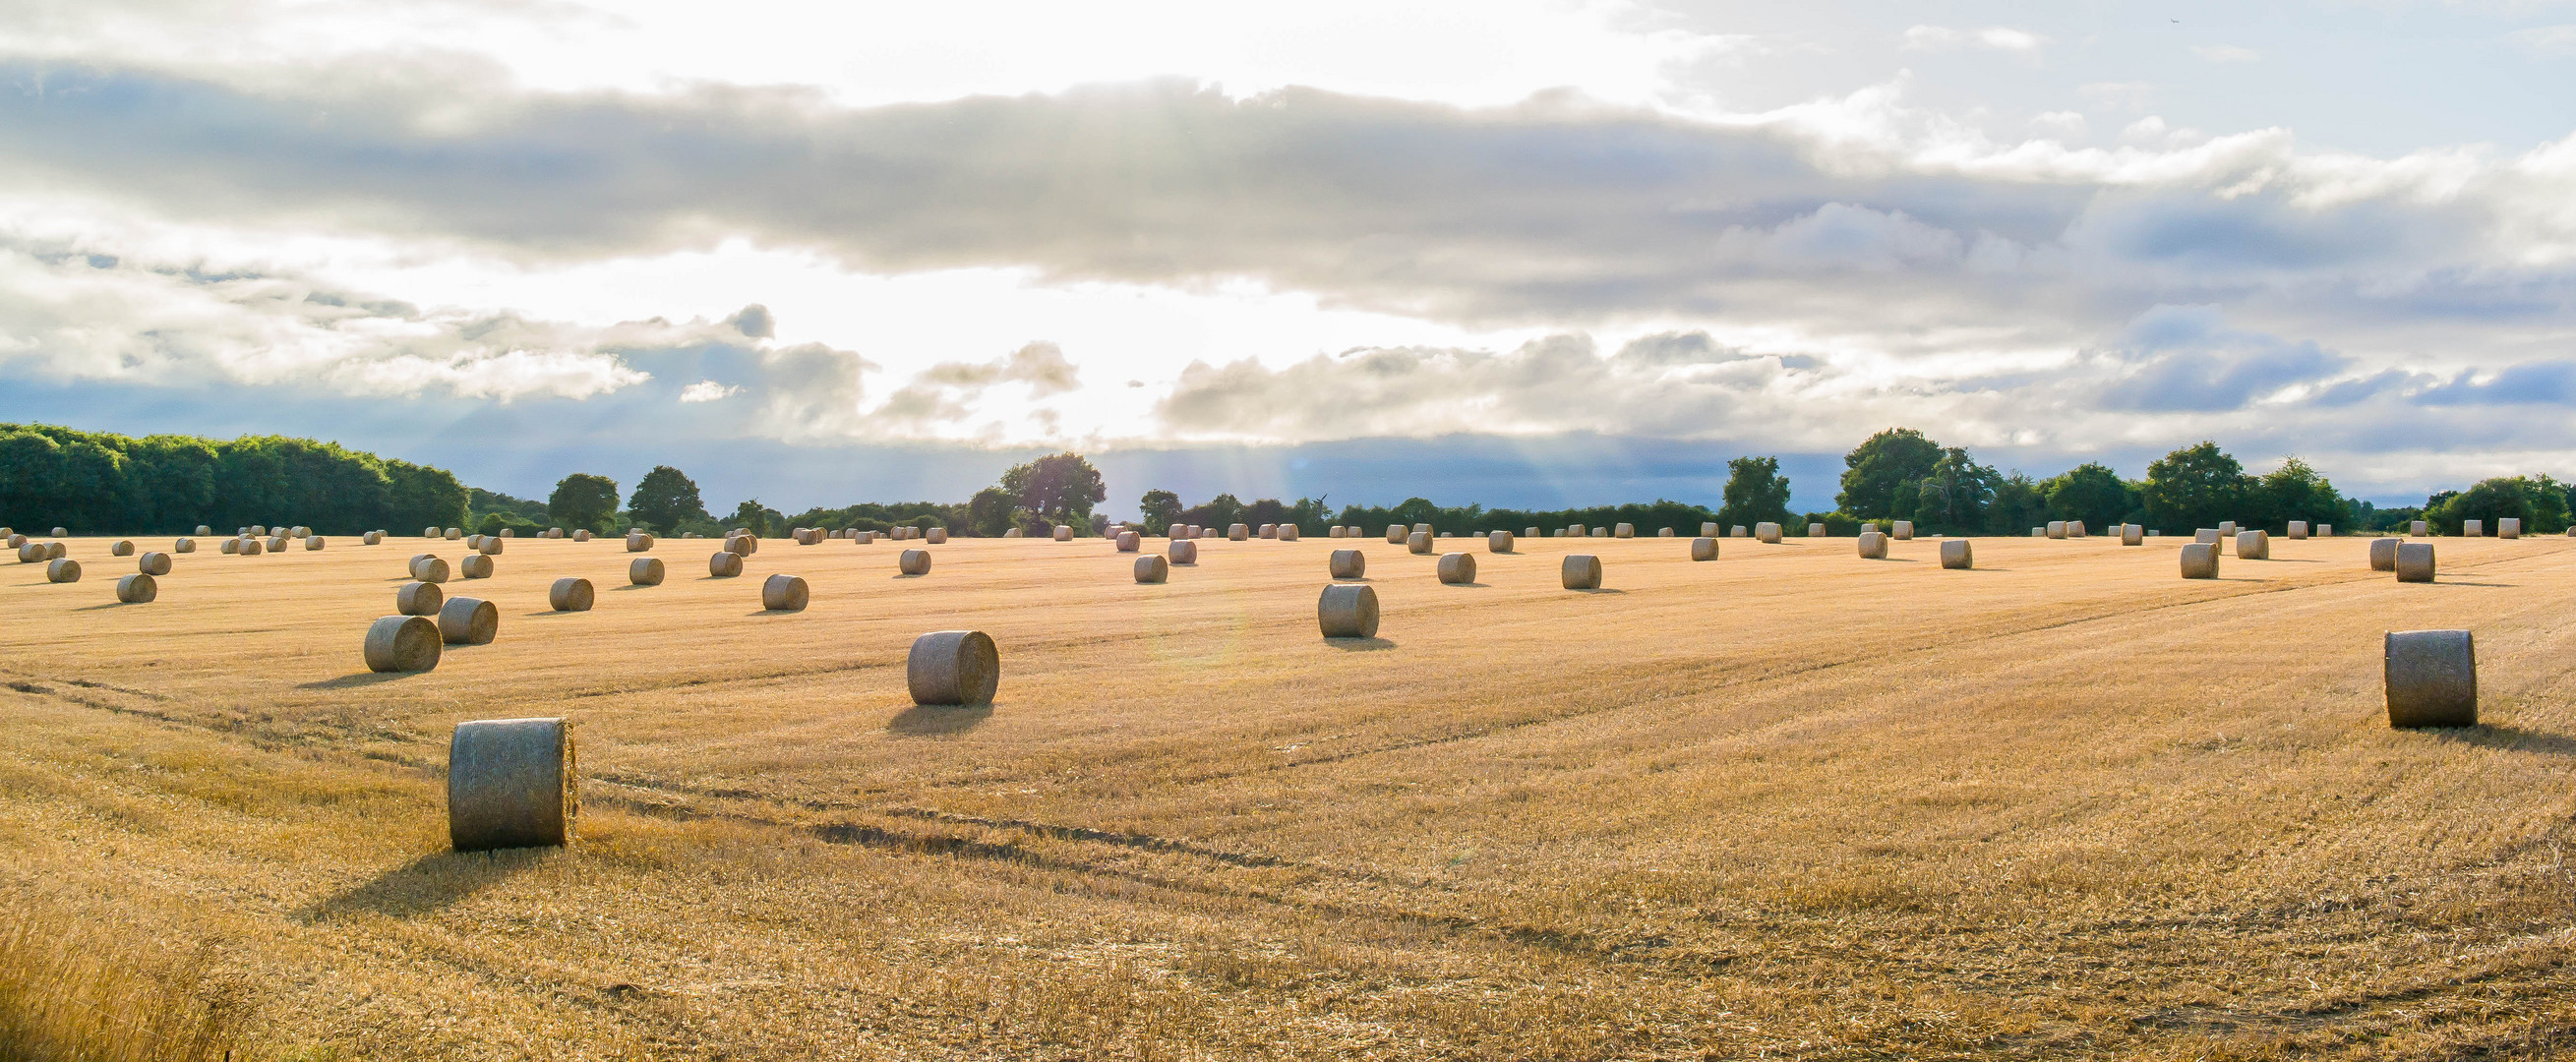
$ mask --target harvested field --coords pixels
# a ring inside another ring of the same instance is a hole
[[[9,566],[0,609],[0,910],[53,925],[109,926],[182,957],[125,990],[84,979],[43,1014],[160,992],[178,1043],[225,1036],[249,1058],[1201,1058],[2516,1057],[2576,1050],[2576,708],[2576,540],[2440,540],[2440,582],[2406,586],[2368,568],[2366,538],[2277,540],[2271,561],[2227,560],[2219,580],[2180,580],[2170,535],[2125,549],[2116,540],[1978,539],[1975,570],[1942,570],[1936,538],[1890,542],[1887,561],[1860,561],[1849,538],[1728,543],[1719,561],[1692,563],[1685,539],[1529,539],[1480,559],[1476,586],[1439,586],[1433,558],[1373,540],[1199,541],[1199,563],[1143,585],[1110,540],[951,540],[928,576],[900,577],[892,548],[842,541],[745,557],[746,577],[793,568],[813,590],[805,612],[764,613],[757,580],[702,577],[704,542],[663,541],[668,583],[628,586],[621,542],[524,539],[476,594],[501,606],[498,641],[449,647],[435,672],[377,676],[359,658],[367,622],[387,613],[417,539],[272,557],[177,556],[154,604],[118,606],[104,582],[48,585],[39,566]],[[555,714],[577,725],[584,815],[572,848],[464,855],[447,851],[443,765],[457,721]],[[2383,630],[2474,629],[2485,726],[2392,732],[2379,693]],[[903,667],[916,634],[961,627],[993,635],[1003,678],[991,709],[913,708]],[[1376,640],[1320,639],[1315,606],[1332,548],[1362,548],[1385,616]],[[0,958],[0,1030],[38,1044],[26,971],[64,960]],[[567,575],[601,587],[591,612],[552,612],[546,587]],[[1601,556],[1603,590],[1560,589],[1567,552]],[[109,539],[76,539],[73,558],[106,558]]]

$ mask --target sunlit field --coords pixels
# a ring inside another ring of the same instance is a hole
[[[1976,539],[1976,571],[1944,571],[1928,538],[1862,561],[1850,539],[1725,540],[1718,561],[1690,562],[1687,539],[1541,540],[1492,556],[1476,538],[1477,584],[1441,586],[1428,558],[1382,540],[1210,541],[1164,585],[1139,585],[1109,541],[952,540],[924,578],[897,576],[898,543],[766,541],[738,579],[706,578],[707,541],[661,541],[668,582],[629,588],[621,543],[510,540],[494,578],[445,584],[501,606],[500,638],[413,675],[367,673],[359,646],[420,550],[458,560],[461,544],[405,538],[256,557],[179,555],[154,604],[115,605],[107,540],[73,540],[84,580],[48,586],[40,564],[0,567],[0,1012],[0,1055],[81,1040],[283,1058],[1478,1058],[2539,1056],[2576,1049],[2576,830],[2576,541],[2439,539],[2441,581],[2409,586],[2367,569],[2365,540],[2274,541],[2272,561],[2224,560],[2220,581],[2182,581],[2172,536],[2149,541]],[[455,722],[545,714],[576,722],[584,807],[568,848],[460,855],[446,849],[444,762]],[[2484,726],[2393,732],[2380,699],[2381,632],[2436,626],[2476,631]],[[1005,672],[990,710],[912,707],[902,668],[914,635],[967,626],[994,636]],[[1331,549],[1363,548],[1385,617],[1376,641],[1322,640],[1314,609]],[[811,582],[806,612],[763,613],[759,580],[786,571]],[[550,613],[546,585],[568,574],[597,583],[594,611]],[[1603,590],[1558,587],[1566,552],[1603,557]]]

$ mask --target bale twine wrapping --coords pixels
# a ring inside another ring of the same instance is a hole
[[[2261,530],[2240,531],[2235,537],[2235,550],[2237,558],[2248,560],[2268,560],[2268,533]]]
[[[424,616],[435,615],[444,604],[444,592],[438,583],[411,581],[397,588],[397,613],[404,615]]]
[[[1141,537],[1137,532],[1128,531],[1118,534],[1115,547],[1118,552],[1136,553],[1141,550]]]
[[[137,565],[139,573],[155,576],[167,576],[172,568],[172,559],[169,553],[157,551],[148,551],[139,556]]]
[[[625,547],[628,552],[648,552],[655,546],[655,537],[648,533],[630,533],[625,540]]]
[[[2421,520],[2410,522],[2409,529],[2409,537],[2427,537],[2429,533],[2429,522]]]
[[[78,561],[67,558],[57,558],[47,561],[46,574],[48,582],[58,584],[77,583],[81,577],[82,570]]]
[[[2521,519],[2508,517],[2498,519],[2498,537],[2504,539],[2518,539],[2521,535]]]
[[[1167,581],[1170,570],[1170,561],[1162,554],[1145,554],[1136,558],[1133,566],[1135,582],[1146,584],[1159,584]]]
[[[1430,534],[1423,532],[1413,532],[1407,535],[1405,542],[1409,553],[1417,555],[1430,555],[1433,550],[1433,539]]]
[[[2408,543],[2401,543],[2397,551],[2395,573],[2397,581],[2403,583],[2430,583],[2435,581],[2436,563],[2434,546],[2429,543]]]
[[[121,577],[114,588],[118,602],[131,604],[152,602],[157,596],[157,582],[153,575],[138,572]]]
[[[1868,531],[1858,536],[1856,543],[1859,557],[1863,559],[1885,559],[1888,551],[1888,540],[1884,532]]]
[[[1962,538],[1943,540],[1940,544],[1940,559],[1942,567],[1946,570],[1969,570],[1973,568],[1973,552],[1969,540]]]
[[[1177,565],[1194,565],[1197,558],[1196,540],[1178,540],[1169,544],[1166,552],[1171,563]]]
[[[1807,537],[1814,538],[1826,537],[1827,531],[1826,524],[1810,522],[1807,527]]]
[[[1300,534],[1300,526],[1293,524],[1284,524],[1279,527],[1277,539],[1284,542],[1294,542],[1299,540]]]
[[[1379,626],[1380,610],[1374,588],[1366,584],[1337,583],[1324,587],[1318,601],[1319,627],[1324,638],[1370,639],[1376,636]]]
[[[112,556],[121,557],[135,555],[135,546],[131,540],[119,540],[112,544],[110,552]]]
[[[243,540],[236,538],[227,538],[220,544],[219,551],[221,555],[237,555],[241,548]]]
[[[907,576],[925,576],[931,569],[932,558],[929,552],[919,549],[906,549],[899,555],[898,564],[900,574]]]
[[[1566,556],[1561,565],[1561,581],[1563,588],[1570,590],[1588,590],[1600,588],[1604,568],[1596,555],[1575,554]]]
[[[592,607],[596,594],[590,581],[584,578],[567,577],[556,579],[549,589],[549,605],[554,611],[561,612],[587,611]]]
[[[2387,631],[2384,637],[2384,688],[2390,727],[2394,728],[2477,726],[2476,667],[2472,632],[2465,630]]]
[[[1913,521],[1898,520],[1893,522],[1892,537],[1896,540],[1912,540],[1915,534]]]
[[[2053,540],[2062,540],[2068,537],[2068,522],[2061,520],[2052,520],[2045,525],[2046,537]]]
[[[2402,540],[2394,537],[2384,537],[2373,539],[2369,545],[2368,557],[2370,569],[2374,571],[2392,572],[2396,570],[2398,548]]]
[[[1365,577],[1366,560],[1363,551],[1355,549],[1340,549],[1332,552],[1328,562],[1328,569],[1331,577],[1335,579],[1360,579]]]
[[[1754,536],[1757,540],[1767,544],[1779,544],[1782,539],[1782,532],[1781,525],[1775,522],[1760,522],[1755,525]]]
[[[434,669],[440,659],[442,642],[437,623],[426,614],[404,614],[382,617],[372,622],[366,634],[363,646],[363,658],[370,671],[379,673],[424,672]]]
[[[495,561],[489,556],[477,553],[465,555],[458,567],[459,576],[466,579],[482,579],[492,577],[495,570]]]
[[[2221,532],[2217,529],[2204,528],[2195,530],[2194,543],[2199,544],[2215,544],[2219,542]]]
[[[2285,529],[2286,537],[2292,540],[2306,540],[2309,536],[2309,526],[2307,522],[2294,520],[2288,522]]]
[[[451,847],[460,852],[566,845],[575,835],[579,810],[577,761],[573,728],[567,719],[556,717],[459,722],[451,739],[447,779]]]
[[[1446,585],[1462,585],[1474,583],[1476,578],[1476,560],[1470,552],[1444,553],[1437,562],[1437,575],[1440,582]]]
[[[1634,526],[1630,523],[1619,523],[1615,525],[1612,537],[1620,539],[1629,539],[1634,537]]]
[[[2187,579],[2214,579],[2218,577],[2219,567],[2219,547],[2213,543],[2196,542],[2182,547],[2179,560],[2181,577]]]
[[[2464,537],[2481,537],[2483,533],[2483,521],[2478,519],[2463,520],[2463,528],[2462,533]]]
[[[1703,535],[1692,539],[1690,545],[1689,554],[1692,561],[1715,561],[1719,555],[1719,545],[1717,537]]]
[[[587,542],[591,540],[593,536],[592,532],[586,529],[577,529],[571,536],[575,542]]]
[[[928,544],[943,544],[947,542],[949,537],[948,529],[942,527],[928,529],[925,537]]]
[[[449,576],[449,568],[445,560],[431,554],[419,554],[411,558],[408,565],[408,571],[411,578],[418,581],[429,583],[443,583]]]
[[[2120,528],[2121,541],[2124,546],[2137,546],[2142,545],[2144,536],[2143,529],[2139,524],[2125,523]]]
[[[743,571],[743,559],[740,554],[727,550],[720,550],[711,555],[709,566],[710,577],[721,578],[738,577]]]
[[[917,706],[970,706],[991,704],[998,687],[999,665],[997,644],[986,634],[973,629],[930,632],[916,638],[907,657],[906,673],[908,690]]]
[[[800,577],[783,574],[774,574],[764,581],[762,592],[763,609],[770,611],[795,612],[801,611],[809,604],[810,592],[807,583]]]
[[[497,633],[498,609],[492,602],[478,598],[458,597],[447,600],[438,610],[436,622],[443,643],[447,645],[484,645],[493,641]]]
[[[1516,544],[1513,532],[1498,530],[1488,533],[1487,538],[1488,549],[1490,553],[1507,554],[1514,552]]]
[[[1386,541],[1390,544],[1403,544],[1406,540],[1411,531],[1406,525],[1397,524],[1388,526],[1386,534]]]
[[[628,573],[631,586],[658,586],[664,581],[666,570],[663,561],[658,558],[646,557],[633,559],[630,563]]]

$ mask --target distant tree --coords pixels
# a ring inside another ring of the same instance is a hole
[[[1081,454],[1062,452],[1007,469],[998,486],[1013,498],[1028,520],[1049,524],[1071,524],[1078,527],[1087,526],[1092,506],[1106,499],[1106,488],[1098,472]]]
[[[1017,500],[1001,488],[997,486],[983,488],[969,501],[967,525],[973,534],[985,537],[998,537],[1004,535],[1016,522]]]
[[[1178,495],[1168,490],[1152,489],[1145,492],[1140,499],[1140,509],[1142,516],[1142,530],[1148,534],[1164,534],[1171,524],[1178,521],[1184,507]]]
[[[1894,513],[1899,484],[1916,483],[1929,476],[1944,454],[1944,448],[1915,429],[1893,428],[1876,433],[1845,456],[1847,470],[1842,476],[1836,505],[1843,512],[1865,519],[1886,517]]]
[[[742,528],[759,537],[770,537],[783,534],[786,528],[773,526],[771,518],[773,512],[766,508],[756,498],[742,501],[733,512],[724,519],[725,529]]]
[[[2282,467],[2250,483],[2247,502],[2253,526],[2285,532],[2288,521],[2299,520],[2312,524],[2325,523],[2357,528],[2352,505],[2319,473],[2300,458],[2294,456],[2285,460]]]
[[[1998,480],[1986,514],[1985,525],[1990,533],[2001,535],[2021,535],[2030,527],[2043,524],[2046,519],[2046,500],[2038,482],[2022,472],[2014,471]]]
[[[1230,493],[1222,493],[1206,503],[1183,511],[1179,518],[1180,522],[1206,527],[1211,527],[1223,531],[1233,523],[1244,521],[1244,507],[1240,500]]]
[[[2048,517],[2058,520],[2081,520],[2092,531],[2098,532],[2124,522],[2128,514],[2137,507],[2134,492],[2113,470],[2101,464],[2089,462],[2038,484]]]
[[[2238,511],[2245,501],[2248,484],[2241,464],[2210,440],[2172,452],[2151,464],[2140,492],[2149,521],[2181,533],[2251,516]]]
[[[2439,534],[2459,534],[2465,519],[2482,520],[2482,534],[2495,535],[2503,518],[2519,518],[2526,533],[2551,534],[2562,532],[2569,523],[2565,488],[2546,475],[2534,478],[2522,476],[2490,478],[2427,505],[2423,516]]]
[[[1723,504],[1717,515],[1721,523],[1749,526],[1757,522],[1772,521],[1786,523],[1790,518],[1788,504],[1791,494],[1790,480],[1779,473],[1779,463],[1776,457],[1747,457],[1729,460],[1730,476],[1723,488]]]
[[[569,527],[596,530],[612,530],[608,526],[618,508],[620,489],[616,482],[603,476],[585,473],[575,473],[560,480],[547,500],[547,510],[551,518]]]
[[[662,464],[650,470],[639,482],[628,502],[628,516],[638,525],[668,534],[686,520],[709,518],[696,483],[678,469]]]
[[[1912,486],[1916,497],[1910,513],[1917,523],[1928,525],[1924,530],[1971,531],[1982,528],[2002,479],[1995,469],[1975,462],[1965,448],[1949,447],[1925,477]],[[1899,508],[1893,516],[1909,511]]]

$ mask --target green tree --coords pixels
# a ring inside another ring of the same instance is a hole
[[[1951,532],[1980,530],[2002,480],[1995,469],[1977,463],[1964,448],[1949,447],[1925,478],[1914,484],[1916,499],[1911,511],[1913,520],[1931,530]]]
[[[1140,497],[1141,529],[1148,534],[1164,534],[1173,523],[1178,521],[1184,507],[1179,497],[1175,492],[1159,489],[1150,489]]]
[[[2134,491],[2113,470],[2101,464],[2089,462],[2038,484],[2044,500],[2045,511],[2052,520],[2084,521],[2089,531],[2097,533],[2122,523],[2137,506]]]
[[[983,488],[969,501],[967,525],[973,534],[986,537],[999,537],[1006,533],[1017,521],[1017,501],[999,486]]]
[[[2501,518],[2519,518],[2526,534],[2553,534],[2563,532],[2569,521],[2565,488],[2549,476],[2531,477],[2490,477],[2463,491],[2439,497],[2427,505],[2423,516],[2439,534],[2458,534],[2465,519],[2481,519],[2483,535],[2497,534]]]
[[[2245,516],[2237,510],[2244,504],[2248,483],[2241,464],[2210,440],[2190,447],[2179,449],[2152,463],[2140,492],[2150,522],[2185,533]]]
[[[546,506],[549,517],[563,526],[601,531],[615,530],[610,525],[618,508],[620,487],[615,481],[603,476],[585,473],[574,473],[560,480],[549,496]]]
[[[1917,483],[1928,476],[1944,455],[1944,448],[1915,429],[1893,428],[1876,433],[1845,456],[1847,471],[1842,475],[1836,500],[1839,510],[1863,519],[1883,518],[1894,513],[1899,484]]]
[[[2014,471],[1997,481],[1986,515],[1986,528],[1991,533],[2001,535],[2022,535],[2030,527],[2044,524],[2046,518],[2046,500],[2038,482],[2022,472]]]
[[[788,529],[783,516],[764,506],[756,498],[743,501],[723,522],[726,529],[743,528],[757,536],[766,537],[783,536]]]
[[[1002,475],[999,487],[1017,501],[1017,507],[1031,519],[1049,524],[1071,524],[1078,528],[1088,526],[1092,506],[1106,499],[1106,488],[1097,470],[1081,455],[1065,451],[1010,468]]]
[[[678,469],[665,465],[653,467],[640,481],[628,501],[628,513],[634,523],[664,534],[670,533],[684,521],[708,519],[697,484]]]
[[[1723,488],[1723,504],[1717,515],[1721,523],[1749,526],[1766,521],[1787,523],[1790,518],[1788,503],[1791,495],[1790,480],[1780,473],[1777,457],[1746,457],[1729,460],[1730,476]]]
[[[2247,503],[2254,525],[2265,529],[2285,532],[2287,523],[2294,520],[2356,527],[2351,504],[2319,473],[2300,458],[2294,456],[2285,460],[2282,467],[2250,483]]]

